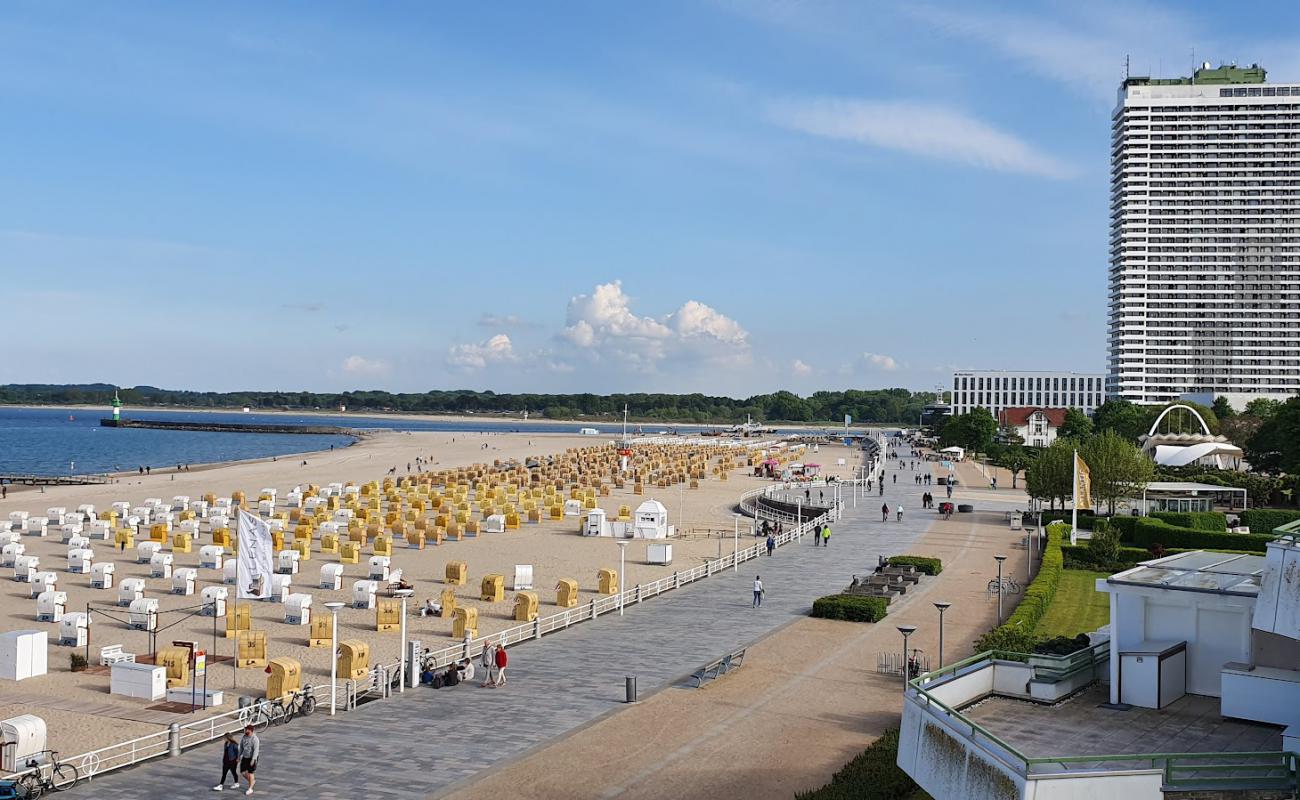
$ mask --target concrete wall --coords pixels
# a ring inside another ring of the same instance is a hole
[[[905,699],[897,764],[934,798],[962,798],[966,800],[1019,800],[1024,797],[1025,779],[970,740],[968,727],[963,732],[961,724],[952,725],[942,717],[930,714],[913,695]],[[990,749],[997,746],[988,742]]]
[[[1122,798],[1126,800],[1164,800],[1161,790],[1163,775],[1161,770],[1106,774],[1089,773],[1077,775],[1036,778],[1030,780],[1026,788],[1025,800],[1096,800],[1100,798]]]
[[[1187,641],[1187,689],[1189,693],[1216,697],[1221,696],[1220,671],[1225,663],[1248,660],[1250,652],[1253,599],[1208,593],[1182,591],[1130,589],[1126,587],[1111,588],[1117,594],[1118,608],[1111,629],[1119,652],[1147,641]]]

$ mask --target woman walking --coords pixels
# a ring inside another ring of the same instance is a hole
[[[224,738],[222,768],[221,778],[218,784],[213,787],[212,791],[223,791],[225,788],[227,773],[230,777],[229,788],[236,791],[239,787],[239,775],[240,745],[232,733],[226,733]]]
[[[501,687],[506,685],[506,669],[508,661],[506,650],[503,646],[497,646],[495,654],[495,664],[497,672],[494,687]]]

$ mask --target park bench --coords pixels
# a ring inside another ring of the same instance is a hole
[[[123,652],[122,645],[110,645],[101,648],[100,653],[100,663],[104,666],[111,666],[116,663],[125,662],[135,662],[135,654]]]
[[[716,678],[725,673],[734,667],[738,667],[742,665],[747,648],[742,648],[725,655],[693,672],[692,677],[696,682],[696,688],[701,687],[705,681]]]

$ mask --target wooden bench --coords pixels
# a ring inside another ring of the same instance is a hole
[[[691,676],[696,682],[696,688],[701,687],[705,681],[716,678],[725,673],[734,667],[738,667],[742,665],[747,648],[742,648],[723,656],[695,671]]]
[[[123,662],[135,662],[135,654],[123,652],[122,645],[111,645],[100,648],[100,663],[104,666],[111,666],[116,663]]]

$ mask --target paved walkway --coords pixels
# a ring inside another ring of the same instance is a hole
[[[887,485],[884,499],[893,507],[902,500],[912,513],[902,522],[879,523],[879,497],[863,499],[833,530],[830,548],[814,548],[806,541],[779,549],[775,557],[746,562],[739,573],[719,575],[629,608],[625,618],[614,614],[511,649],[510,687],[490,690],[464,686],[440,691],[417,687],[394,699],[374,702],[332,720],[322,713],[264,733],[257,794],[277,798],[425,798],[623,707],[624,676],[636,675],[643,695],[662,689],[719,655],[748,644],[779,627],[806,615],[812,598],[844,588],[852,574],[871,572],[877,556],[902,552],[929,527],[934,515],[920,513],[921,488],[900,479],[899,485]],[[158,759],[135,768],[104,775],[72,795],[139,800],[188,796],[211,785],[221,769],[217,744],[193,749],[175,759]],[[751,581],[760,572],[768,593],[761,610],[751,608]]]

